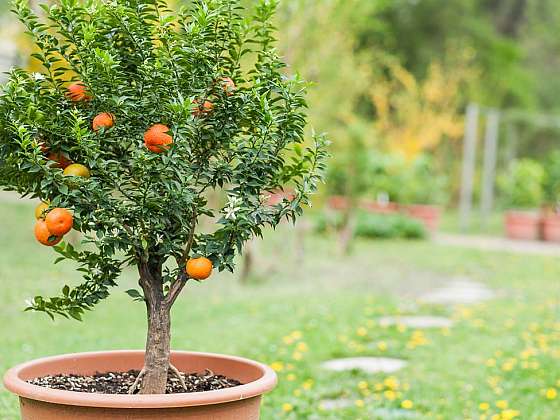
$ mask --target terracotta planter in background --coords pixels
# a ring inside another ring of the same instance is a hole
[[[349,207],[349,200],[347,197],[343,196],[331,196],[330,198],[329,196],[327,203],[329,208],[340,211],[345,210]]]
[[[398,204],[393,202],[382,202],[371,200],[363,200],[360,204],[361,208],[367,211],[372,213],[383,214],[393,214],[398,212],[399,208]]]
[[[433,205],[408,205],[404,207],[404,212],[412,218],[421,222],[422,222],[428,232],[433,233],[438,231],[441,219],[442,209],[441,207]]]
[[[511,239],[526,240],[535,240],[539,239],[539,230],[540,218],[537,212],[529,211],[508,211],[505,215],[505,224],[506,236]]]
[[[65,374],[79,374],[88,375],[98,372],[140,370],[144,360],[144,351],[110,351],[103,352],[71,354],[40,359],[20,365],[7,372],[4,379],[6,388],[20,397],[21,420],[122,420],[126,419],[143,420],[159,419],[166,420],[192,419],[203,420],[259,420],[261,396],[275,387],[277,379],[273,370],[264,365],[247,359],[215,354],[188,352],[172,352],[171,362],[180,370],[186,372],[202,372],[207,368],[219,374],[241,381],[244,385],[222,390],[204,392],[164,395],[116,395],[94,394],[55,390],[29,384],[26,380],[48,375]]]
[[[560,214],[550,213],[545,213],[542,217],[541,223],[541,227],[542,239],[549,242],[560,242]]]

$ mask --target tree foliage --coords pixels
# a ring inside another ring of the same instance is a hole
[[[84,274],[84,282],[75,288],[64,287],[59,297],[33,299],[30,309],[80,318],[81,314],[109,295],[123,268],[152,260],[164,267],[161,280],[167,290],[175,282],[184,281],[184,261],[191,256],[207,256],[219,270],[234,270],[234,259],[249,238],[261,235],[264,226],[275,226],[283,219],[295,220],[320,181],[324,167],[325,139],[314,135],[310,146],[306,146],[306,83],[297,76],[289,76],[275,49],[274,30],[271,20],[278,2],[269,0],[260,0],[248,19],[236,0],[196,0],[176,14],[167,7],[165,0],[63,0],[52,6],[43,5],[45,21],[33,13],[26,0],[15,0],[14,9],[38,48],[32,56],[43,65],[40,74],[13,69],[0,97],[0,185],[5,189],[50,202],[50,206],[72,209],[75,229],[83,233],[87,246],[78,249],[66,243],[56,247],[61,259],[75,260]],[[172,148],[155,154],[144,146],[143,135],[152,124],[165,124],[173,138]],[[90,179],[67,176],[44,154],[44,146],[90,168]],[[288,185],[295,190],[294,199],[268,206],[267,194]],[[92,119],[101,112],[114,114],[115,127],[94,132],[91,127]],[[70,82],[83,82],[90,100],[70,101],[66,89]],[[211,208],[207,194],[215,190],[227,197],[225,207]],[[214,221],[212,228],[203,232],[198,222],[204,216]],[[231,78],[237,86],[233,93],[224,88],[224,78]],[[214,106],[210,112],[201,112],[198,107],[207,100]],[[139,292],[130,292],[136,298],[142,298]]]

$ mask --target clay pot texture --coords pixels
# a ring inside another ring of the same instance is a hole
[[[409,215],[410,217],[423,223],[427,231],[431,233],[434,233],[438,231],[440,223],[442,210],[440,206],[426,205],[407,205],[404,209],[405,214]]]
[[[331,196],[328,200],[328,205],[332,210],[336,210],[340,211],[348,209],[349,205],[350,205],[349,200],[347,197],[343,196]]]
[[[560,242],[560,215],[556,214],[544,214],[542,220],[541,224],[542,230],[542,236],[543,240],[550,242]]]
[[[191,419],[204,420],[255,420],[259,419],[261,396],[275,387],[277,378],[273,370],[267,366],[247,359],[216,354],[172,351],[171,361],[181,372],[202,372],[206,369],[241,381],[244,385],[222,390],[193,393],[162,395],[116,395],[94,394],[55,390],[29,384],[26,380],[47,375],[66,374],[78,374],[89,375],[97,372],[138,370],[142,368],[144,360],[144,351],[130,351],[126,350],[63,355],[36,360],[14,367],[5,374],[4,383],[7,389],[20,397],[21,420],[123,420],[127,419],[142,420],[160,419],[167,420]]]
[[[393,214],[398,213],[399,207],[397,203],[391,202],[383,203],[371,200],[363,200],[360,204],[363,209],[369,212],[377,214]]]
[[[535,240],[539,239],[539,230],[540,218],[537,212],[525,211],[508,211],[505,215],[505,224],[506,236],[511,239],[526,240]]]

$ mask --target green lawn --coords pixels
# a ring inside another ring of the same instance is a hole
[[[357,242],[351,256],[340,257],[332,237],[308,237],[303,252],[296,244],[295,236],[285,226],[277,233],[257,247],[259,282],[243,286],[233,275],[221,274],[202,284],[191,284],[175,306],[173,348],[238,354],[271,364],[279,371],[280,385],[266,398],[262,419],[372,419],[376,409],[406,407],[420,418],[459,419],[507,419],[556,419],[560,410],[560,370],[560,263],[553,258],[490,254],[470,250],[438,247],[426,242]],[[66,320],[49,321],[43,314],[22,313],[25,299],[39,293],[49,294],[78,279],[68,263],[52,266],[53,252],[36,244],[32,235],[33,206],[0,202],[0,229],[3,247],[0,257],[0,340],[0,371],[28,359],[60,353],[109,349],[142,348],[146,329],[142,304],[132,303],[124,291],[136,282],[132,270],[123,279],[122,288],[80,323]],[[498,291],[498,299],[477,306],[449,308],[416,304],[417,295],[437,287],[454,275],[467,276]],[[379,355],[407,359],[409,366],[393,375],[371,375],[355,372],[340,375],[320,370],[319,363],[333,357]],[[450,330],[428,330],[421,332],[397,327],[381,328],[375,321],[380,316],[400,313],[445,315],[457,321]],[[0,387],[0,419],[17,419],[17,400]],[[320,400],[340,397],[354,400],[354,406],[331,413],[320,409]]]

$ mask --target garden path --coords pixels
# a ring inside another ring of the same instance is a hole
[[[471,248],[490,251],[500,251],[514,253],[553,256],[560,256],[560,244],[548,243],[546,242],[534,241],[512,240],[502,237],[471,235],[466,235],[441,233],[433,237],[435,244]]]

